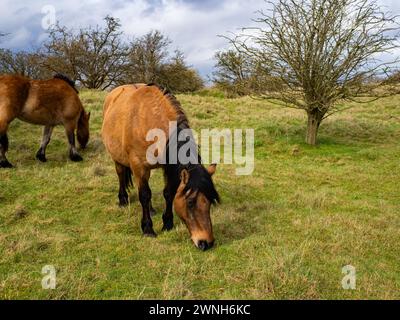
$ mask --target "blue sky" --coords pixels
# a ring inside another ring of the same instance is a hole
[[[43,28],[42,23],[50,4],[55,11],[55,17],[63,25],[74,28],[85,27],[91,25],[101,24],[104,16],[111,15],[120,19],[125,33],[129,37],[139,36],[156,29],[161,31],[173,41],[173,45],[171,49],[178,48],[184,52],[189,63],[201,72],[203,76],[209,75],[215,62],[214,57],[215,52],[227,47],[226,41],[218,36],[232,31],[236,31],[242,26],[249,26],[256,11],[266,6],[264,0],[120,0],[66,0],[62,1],[46,0],[0,0],[0,31],[10,33],[1,46],[15,50],[22,49],[27,50],[38,46],[46,37],[46,29]],[[395,13],[400,13],[400,0],[378,0],[390,10]]]

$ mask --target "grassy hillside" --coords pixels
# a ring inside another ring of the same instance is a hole
[[[177,226],[171,233],[161,233],[161,214],[163,207],[161,171],[152,175],[153,203],[159,214],[153,219],[158,239],[142,238],[140,227],[141,209],[135,192],[131,197],[132,205],[125,210],[117,207],[118,184],[112,161],[105,152],[99,135],[104,92],[81,92],[84,105],[92,114],[92,137],[82,163],[71,163],[67,157],[67,145],[62,128],[57,128],[47,154],[48,164],[37,163],[34,156],[40,141],[42,128],[16,121],[11,125],[9,160],[18,168],[0,171],[0,298],[31,298],[48,299],[80,298],[167,299],[227,298],[272,299],[343,299],[400,298],[400,199],[399,195],[400,121],[399,98],[392,98],[369,104],[359,105],[326,121],[321,127],[319,147],[314,148],[304,145],[305,116],[301,111],[283,109],[248,98],[232,100],[203,96],[179,96],[194,128],[254,128],[256,132],[256,168],[253,176],[237,177],[233,166],[221,165],[214,179],[224,201],[212,213],[217,246],[204,254],[191,244],[186,228],[175,218]],[[57,267],[57,289],[49,291],[41,289],[42,268],[45,264]],[[347,264],[357,268],[357,289],[349,292],[341,288],[342,268]]]

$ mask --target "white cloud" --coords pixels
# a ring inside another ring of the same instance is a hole
[[[252,25],[251,19],[255,17],[255,12],[266,5],[264,0],[222,0],[218,1],[172,0],[116,0],[112,1],[102,0],[66,0],[62,1],[48,0],[1,0],[0,5],[0,31],[11,33],[4,45],[9,48],[18,49],[28,49],[33,46],[38,46],[46,37],[45,30],[41,27],[43,16],[41,10],[46,5],[53,5],[56,10],[57,19],[61,24],[76,28],[102,23],[102,18],[108,14],[120,18],[125,34],[130,37],[143,35],[150,30],[158,29],[171,38],[175,47],[184,51],[190,64],[201,70],[203,75],[211,69],[215,52],[227,46],[226,40],[219,38],[218,35],[226,34],[230,31],[237,31],[239,27]],[[394,0],[379,0],[389,10],[395,13],[400,13],[400,1]]]
[[[214,53],[226,45],[226,41],[218,37],[218,35],[237,30],[238,27],[250,23],[254,12],[264,4],[264,0],[255,0],[243,1],[237,0],[217,2],[213,4],[207,1],[205,6],[198,2],[176,0],[144,1],[146,0],[124,1],[82,0],[56,1],[40,0],[36,1],[8,0],[3,0],[0,4],[0,30],[10,33],[8,40],[4,45],[9,48],[16,49],[28,49],[32,46],[38,46],[46,37],[45,31],[41,27],[41,21],[44,17],[41,11],[44,5],[52,5],[56,8],[57,19],[61,24],[75,28],[102,23],[102,18],[108,14],[120,19],[125,33],[128,37],[139,36],[156,29],[160,30],[171,38],[174,48],[178,48],[184,51],[190,64],[207,71],[212,67]]]
[[[13,47],[18,47],[22,45],[20,44],[27,44],[30,42],[32,35],[30,31],[25,27],[20,27],[20,28],[14,31],[13,35],[8,42],[7,45],[12,48]]]

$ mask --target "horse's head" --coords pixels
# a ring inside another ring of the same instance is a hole
[[[181,172],[181,181],[174,200],[174,207],[177,214],[186,225],[190,233],[192,240],[197,247],[204,251],[211,248],[214,243],[214,239],[210,211],[211,205],[219,202],[219,196],[210,177],[216,172],[216,165],[212,165],[206,170],[203,166],[199,165],[193,170],[189,171],[185,169]]]
[[[89,127],[90,113],[91,112],[87,113],[83,110],[81,113],[78,123],[77,134],[77,138],[80,145],[83,150],[86,147],[89,140]]]

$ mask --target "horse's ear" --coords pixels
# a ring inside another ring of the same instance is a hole
[[[180,177],[181,182],[177,191],[177,194],[182,194],[189,180],[189,174],[188,170],[184,169],[185,170],[182,170]]]
[[[210,165],[207,169],[207,170],[211,177],[212,176],[215,174],[217,166],[217,164],[214,164]]]
[[[185,190],[187,183],[188,185],[189,179],[189,171],[188,171],[185,169],[183,169],[181,173],[181,184],[180,184],[176,193],[179,194],[183,195],[183,191]]]
[[[189,174],[188,170],[184,169],[184,171],[183,169],[180,176],[181,182],[182,183],[186,186],[189,181]]]

